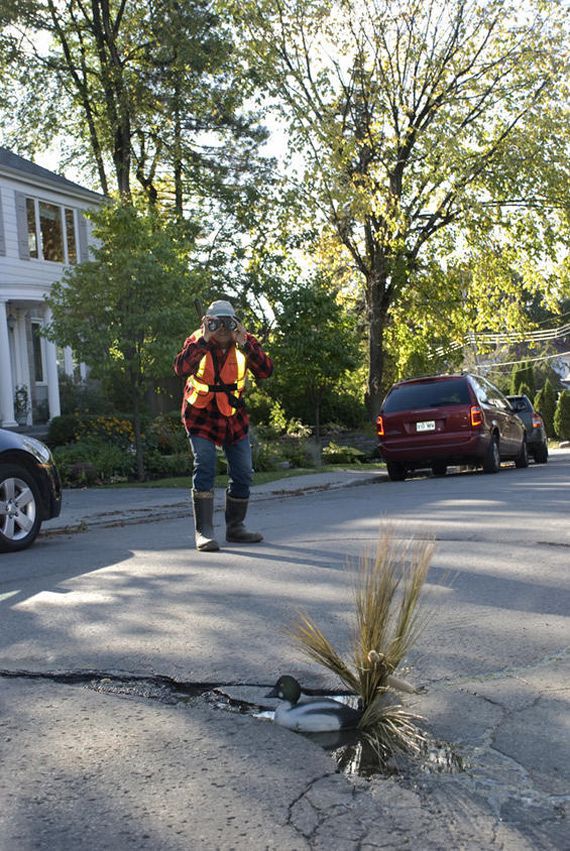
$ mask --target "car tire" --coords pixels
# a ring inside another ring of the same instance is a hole
[[[41,501],[38,488],[30,472],[24,467],[17,464],[0,464],[0,552],[12,552],[21,550],[31,545],[38,535],[41,525]]]
[[[391,461],[387,461],[386,464],[388,475],[391,481],[401,481],[405,480],[406,476],[406,470],[404,466],[398,462]]]
[[[548,459],[548,445],[545,443],[543,443],[535,450],[534,455],[534,459],[535,463],[540,464],[547,463]]]
[[[528,449],[526,439],[524,439],[519,453],[515,458],[515,464],[516,468],[520,469],[528,467],[529,463]]]
[[[433,476],[440,477],[445,476],[447,472],[447,463],[439,462],[432,464],[431,468]]]
[[[497,436],[493,435],[482,465],[484,473],[497,473],[500,469],[500,459],[499,442]]]

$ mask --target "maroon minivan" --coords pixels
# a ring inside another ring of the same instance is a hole
[[[466,374],[432,376],[395,383],[385,398],[376,422],[380,453],[386,463],[390,480],[402,481],[410,471],[429,467],[435,476],[444,476],[449,465],[466,465],[481,466],[486,473],[497,473],[502,461],[511,460],[520,468],[529,466],[525,427],[503,394],[484,377]]]

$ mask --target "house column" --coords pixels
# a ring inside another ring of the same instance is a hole
[[[17,423],[14,416],[14,390],[12,380],[12,372],[9,339],[9,331],[7,321],[6,304],[5,300],[0,299],[0,422],[3,427],[16,427]]]
[[[48,398],[49,420],[60,415],[61,411],[60,406],[59,381],[57,362],[56,345],[51,341],[46,338],[45,342],[47,382],[48,388]],[[52,314],[48,307],[45,316],[46,323],[50,325],[52,318]]]
[[[73,377],[74,373],[73,357],[73,353],[71,347],[65,346],[63,353],[63,360],[64,372],[66,376]]]

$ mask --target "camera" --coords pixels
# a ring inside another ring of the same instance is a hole
[[[209,332],[214,332],[219,329],[221,325],[225,326],[230,332],[236,331],[238,323],[233,317],[227,316],[229,317],[206,317],[206,327]]]

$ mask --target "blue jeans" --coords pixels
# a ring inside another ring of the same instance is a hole
[[[222,446],[228,465],[228,494],[235,498],[249,498],[253,473],[251,448],[248,435],[234,444]],[[195,491],[213,491],[216,468],[216,447],[213,441],[194,435],[190,434],[189,438],[194,458],[193,481],[193,487]]]

